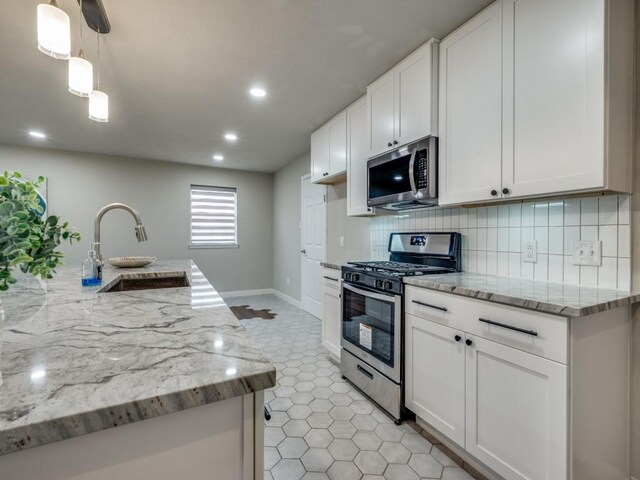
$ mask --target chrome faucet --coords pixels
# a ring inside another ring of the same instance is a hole
[[[112,203],[101,208],[96,215],[94,230],[94,240],[96,256],[102,261],[102,256],[100,252],[100,226],[101,220],[105,213],[114,209],[121,209],[127,211],[132,214],[136,222],[135,231],[136,237],[138,242],[142,242],[148,239],[145,228],[142,223],[140,216],[137,210],[123,203]]]

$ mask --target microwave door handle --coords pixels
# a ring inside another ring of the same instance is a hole
[[[409,164],[409,176],[410,184],[413,194],[416,195],[417,193],[415,178],[415,159],[417,151],[417,148],[412,152]]]

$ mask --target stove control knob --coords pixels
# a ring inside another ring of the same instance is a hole
[[[385,287],[383,287],[387,290],[392,290],[393,288],[393,283],[390,281],[386,281],[385,283]]]
[[[380,279],[376,279],[375,284],[376,288],[380,288],[380,289],[384,288],[383,283],[384,283],[383,280]]]
[[[356,282],[360,280],[360,275],[356,273],[352,274],[352,276],[351,281]]]

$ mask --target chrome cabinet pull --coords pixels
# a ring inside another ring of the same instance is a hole
[[[340,279],[328,276],[327,277],[326,275],[322,277],[329,280],[336,281],[336,282]]]
[[[416,304],[434,309],[445,312],[449,311],[448,310],[448,309],[444,307],[441,307],[430,304],[415,300],[412,300],[412,302]]]
[[[532,330],[528,330],[497,322],[479,317],[479,321],[485,323],[507,329],[533,336],[538,336],[537,332]]]

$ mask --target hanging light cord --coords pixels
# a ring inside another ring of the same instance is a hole
[[[80,14],[79,29],[80,47],[78,56],[81,58],[84,58],[83,48],[83,30],[82,26],[83,8],[82,10],[83,4],[83,0],[80,0]]]
[[[98,59],[97,80],[97,90],[100,90],[100,72],[101,68],[100,49],[100,33],[99,28],[98,26],[97,33],[97,53]]]

